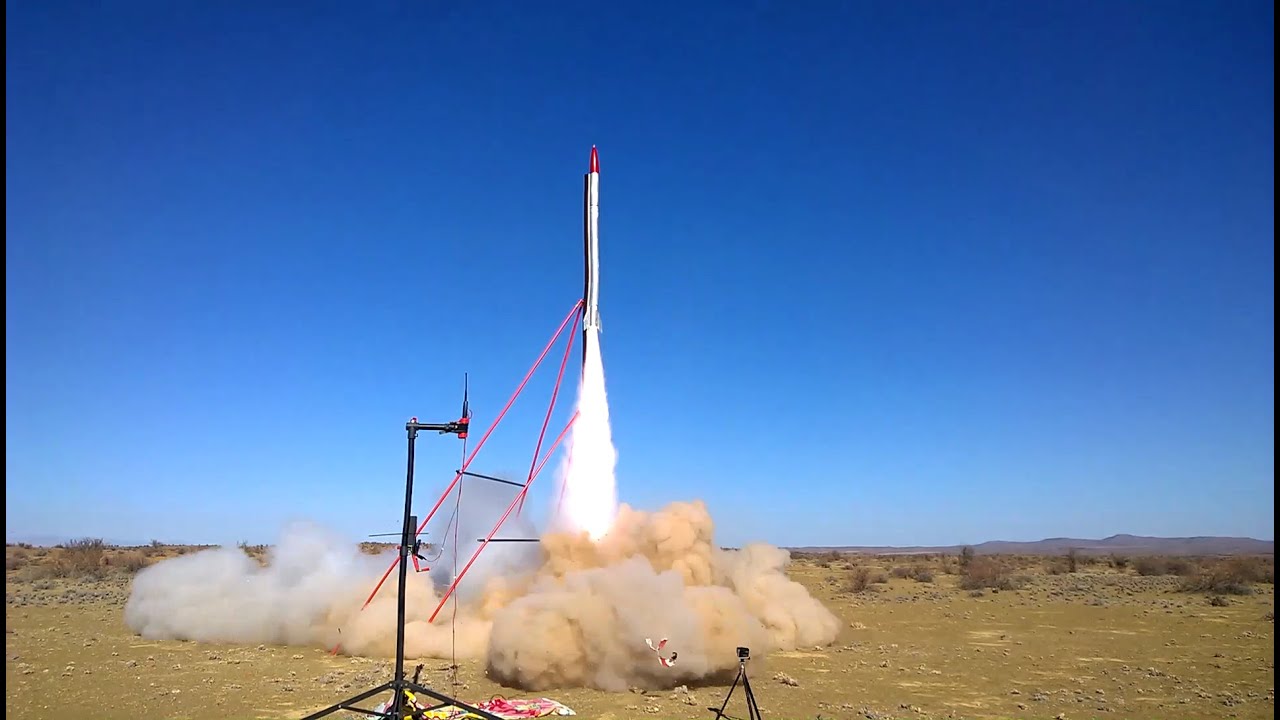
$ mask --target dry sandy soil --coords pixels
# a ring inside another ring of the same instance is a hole
[[[958,576],[938,573],[933,583],[895,577],[856,594],[849,589],[854,563],[889,570],[902,559],[804,557],[792,564],[791,573],[842,618],[842,630],[835,645],[754,658],[747,667],[765,718],[1248,718],[1274,718],[1273,585],[1256,582],[1252,594],[1211,601],[1213,595],[1179,590],[1180,577],[1145,576],[1096,564],[1072,574],[1045,574],[1042,560],[1024,560],[1022,589],[978,592],[958,588]],[[118,562],[101,579],[46,577],[38,569],[55,555],[38,550],[9,548],[6,593],[6,717],[20,720],[50,718],[296,718],[390,678],[389,661],[328,655],[323,649],[145,641],[133,635],[121,620],[131,576]],[[709,718],[728,692],[724,685],[662,692],[607,693],[573,688],[541,693],[571,706],[581,718]],[[465,662],[454,685],[443,661],[427,660],[422,680],[429,686],[468,701],[529,695],[490,682],[479,662]],[[739,719],[747,715],[740,690],[726,711]]]

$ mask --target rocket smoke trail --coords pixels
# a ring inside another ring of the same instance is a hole
[[[585,269],[583,331],[583,367],[578,396],[578,416],[570,439],[567,464],[562,473],[563,490],[562,519],[571,531],[585,531],[595,541],[607,533],[613,522],[617,503],[615,474],[616,452],[612,440],[603,365],[599,341],[600,324],[599,301],[599,237],[598,233],[600,168],[597,150],[592,147],[588,172],[584,177],[584,235]]]

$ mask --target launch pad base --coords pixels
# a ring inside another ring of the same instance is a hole
[[[452,707],[467,711],[487,720],[501,720],[498,716],[435,692],[415,682],[403,680],[400,682],[390,681],[308,716],[304,720],[324,717],[333,713],[344,710],[374,717],[399,720],[403,718],[422,718],[429,711]],[[401,700],[402,709],[396,710],[394,700],[385,713],[354,706],[386,691],[393,691]],[[423,709],[410,705],[407,696],[407,692],[436,699],[440,704]]]

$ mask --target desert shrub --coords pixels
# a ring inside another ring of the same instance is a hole
[[[959,584],[960,588],[968,590],[987,588],[998,590],[1012,590],[1020,587],[1020,581],[1012,575],[1004,565],[994,558],[988,557],[978,557],[972,559],[966,567],[962,570]]]
[[[1182,590],[1189,592],[1213,592],[1241,596],[1250,595],[1255,591],[1250,584],[1226,579],[1214,578],[1210,573],[1203,573],[1186,578],[1183,582]]]
[[[1234,557],[1206,564],[1186,578],[1182,584],[1182,590],[1190,592],[1209,592],[1233,595],[1248,595],[1253,593],[1252,583],[1262,582],[1266,576],[1265,566],[1257,558],[1245,557]]]
[[[396,544],[388,543],[365,541],[360,543],[360,549],[362,553],[370,555],[379,555],[389,550],[395,550]],[[422,545],[422,549],[425,553],[434,547],[432,544],[424,542]]]
[[[815,561],[819,567],[828,568],[839,562],[842,558],[841,553],[834,551],[830,551],[817,556]]]
[[[849,572],[846,590],[851,593],[860,593],[866,591],[870,585],[871,569],[864,567],[855,567]]]
[[[38,565],[34,565],[29,568],[30,572],[29,579],[68,578],[77,575],[74,566],[63,556],[57,555]]]
[[[17,582],[27,582],[36,583],[47,582],[52,578],[56,577],[60,574],[53,562],[36,562],[32,561],[16,572],[14,580]]]
[[[910,577],[913,571],[912,567],[902,566],[896,566],[889,572],[893,577],[899,579],[904,579]]]
[[[1246,562],[1252,566],[1251,572],[1255,582],[1270,584],[1274,584],[1274,557],[1254,557],[1250,558],[1239,558],[1242,562]]]
[[[107,561],[109,566],[130,573],[135,573],[147,566],[147,556],[143,551],[132,550],[109,557]]]
[[[27,551],[20,547],[14,547],[12,548],[7,548],[6,557],[6,571],[13,571],[18,570],[26,566],[29,561],[29,556]]]
[[[1065,556],[1067,573],[1077,573],[1079,562],[1079,551],[1075,548],[1069,548]]]
[[[945,556],[940,558],[938,568],[939,572],[949,575],[957,574],[959,570],[959,564],[957,558],[950,556]]]
[[[106,546],[103,540],[95,538],[83,538],[67,543],[53,560],[52,564],[54,575],[58,577],[80,577],[84,576],[99,577],[103,574],[104,558]]]
[[[1225,559],[1217,563],[1217,567],[1223,572],[1235,578],[1249,583],[1268,582],[1273,582],[1273,566],[1259,557],[1238,556]]]
[[[1134,569],[1137,574],[1143,576],[1157,576],[1166,574],[1166,568],[1162,559],[1153,557],[1139,557],[1133,564]]]
[[[924,583],[933,583],[935,579],[933,571],[927,567],[923,566],[917,566],[912,569],[910,577],[917,582]]]
[[[1129,565],[1130,561],[1127,556],[1119,555],[1114,553],[1110,556],[1109,560],[1111,567],[1118,570],[1123,570]]]
[[[866,566],[860,566],[852,569],[849,573],[846,590],[851,593],[860,593],[868,591],[873,584],[885,583],[889,580],[882,571]]]
[[[1133,561],[1133,566],[1136,573],[1145,576],[1175,575],[1186,576],[1193,574],[1196,566],[1187,558],[1175,557],[1142,557]]]
[[[969,546],[964,546],[961,550],[959,556],[959,566],[962,573],[969,565],[975,557],[975,552],[973,548]]]
[[[260,544],[251,544],[246,541],[241,541],[237,546],[248,555],[252,557],[264,554],[266,551],[266,545]]]
[[[1061,575],[1069,572],[1068,566],[1066,560],[1062,558],[1053,558],[1045,562],[1045,573],[1051,575]]]
[[[1002,558],[1004,560],[1006,568],[1010,570],[1021,569],[1031,570],[1031,569],[1043,566],[1043,556],[1028,556],[1018,555],[1006,560]]]

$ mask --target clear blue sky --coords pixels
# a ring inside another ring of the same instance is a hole
[[[95,535],[123,541],[271,541],[288,518],[311,517],[351,535],[397,529],[406,418],[453,419],[464,370],[471,373],[475,421],[486,426],[581,290],[581,182],[591,144],[601,147],[604,346],[623,500],[648,509],[676,499],[705,498],[724,544],[908,544],[1112,534],[1274,536],[1274,11],[1270,2],[977,2],[531,3],[25,2],[7,3],[6,521],[9,535]],[[526,471],[555,367],[547,366],[476,462],[483,473]],[[419,442],[419,512],[438,495],[458,464],[459,442],[429,435]],[[545,474],[532,503],[544,515],[553,484]]]

